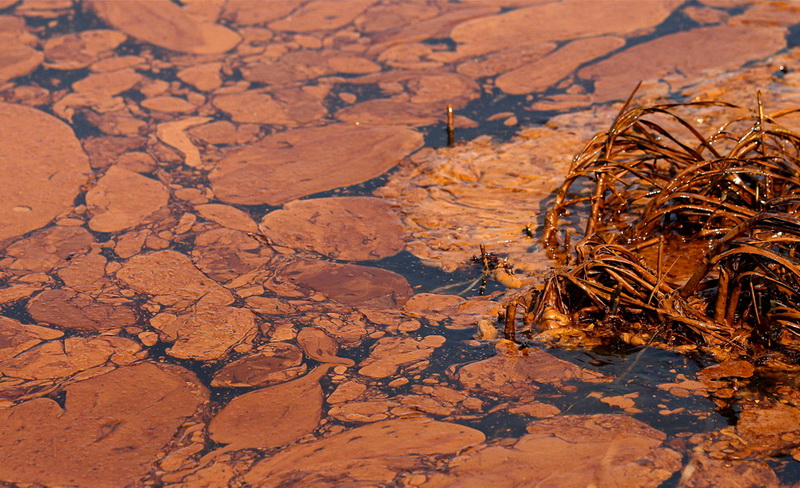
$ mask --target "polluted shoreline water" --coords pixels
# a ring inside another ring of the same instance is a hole
[[[790,373],[757,371],[747,360],[722,361],[617,341],[549,345],[532,338],[521,346],[502,337],[510,286],[537,287],[555,266],[540,239],[545,217],[573,159],[595,134],[607,131],[633,87],[643,81],[633,103],[644,106],[672,102],[724,101],[746,107],[761,105],[767,114],[798,107],[795,37],[800,13],[793,4],[746,1],[593,2],[567,1],[516,0],[401,2],[369,0],[255,1],[54,1],[0,0],[0,167],[3,180],[0,219],[0,456],[0,483],[11,486],[460,486],[552,484],[560,486],[792,486],[800,480],[800,396]],[[725,121],[713,113],[692,118],[701,133]],[[447,148],[447,107],[452,106],[456,144]]]

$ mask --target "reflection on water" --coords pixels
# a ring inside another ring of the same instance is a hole
[[[0,332],[1,482],[53,486],[341,486],[346,484],[416,486],[526,485],[549,481],[558,486],[710,486],[733,482],[767,487],[797,481],[798,389],[780,378],[756,379],[749,364],[710,365],[652,349],[587,351],[524,349],[497,338],[503,286],[536,283],[552,264],[542,252],[535,229],[572,156],[598,131],[603,131],[637,80],[642,101],[722,98],[748,106],[759,88],[770,111],[794,106],[797,97],[796,50],[787,46],[800,12],[794,4],[723,0],[623,2],[520,0],[419,1],[233,0],[138,1],[0,0],[0,179]],[[454,106],[457,146],[444,149],[446,107]],[[480,244],[505,264],[490,272],[480,265]],[[481,278],[491,280],[481,297]]]

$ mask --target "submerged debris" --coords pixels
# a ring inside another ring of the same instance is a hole
[[[634,107],[627,102],[607,132],[596,135],[575,159],[548,212],[542,238],[552,253],[560,254],[563,264],[526,300],[525,323],[539,324],[539,338],[557,342],[575,342],[576,329],[591,337],[639,345],[652,344],[685,352],[699,350],[721,360],[737,356],[761,363],[796,365],[800,360],[800,264],[797,256],[800,242],[800,136],[781,125],[781,119],[798,111],[792,109],[765,115],[759,94],[757,110],[751,111],[721,101]],[[703,117],[730,119],[704,136]],[[587,214],[580,241],[569,236],[581,234],[574,219]],[[562,221],[561,216],[573,215],[570,225]]]

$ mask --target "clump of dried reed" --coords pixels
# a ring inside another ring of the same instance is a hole
[[[793,110],[765,115],[759,94],[755,111],[720,101],[636,107],[627,101],[607,132],[597,134],[576,157],[547,214],[542,237],[548,248],[564,257],[565,265],[551,274],[542,289],[534,291],[525,302],[525,323],[547,328],[565,326],[589,331],[596,337],[624,337],[635,344],[652,343],[681,350],[698,348],[721,359],[733,356],[800,365],[800,175],[800,136],[779,124]],[[708,133],[698,122],[698,113],[738,114]],[[581,229],[574,229],[582,215]]]

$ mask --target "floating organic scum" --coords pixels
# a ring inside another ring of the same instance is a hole
[[[722,102],[674,104],[631,108],[629,99],[607,132],[596,135],[576,158],[547,215],[542,237],[547,246],[562,257],[565,265],[548,278],[543,288],[534,292],[526,306],[526,322],[539,324],[539,339],[563,342],[618,338],[637,345],[651,343],[684,351],[699,349],[718,358],[747,357],[760,362],[800,363],[800,216],[800,136],[782,127],[779,119],[795,110],[765,115],[759,94],[756,112]],[[732,114],[736,115],[706,136],[703,120]],[[571,214],[569,226],[561,219]],[[583,232],[580,240],[569,237]],[[579,219],[583,231],[575,229]]]

